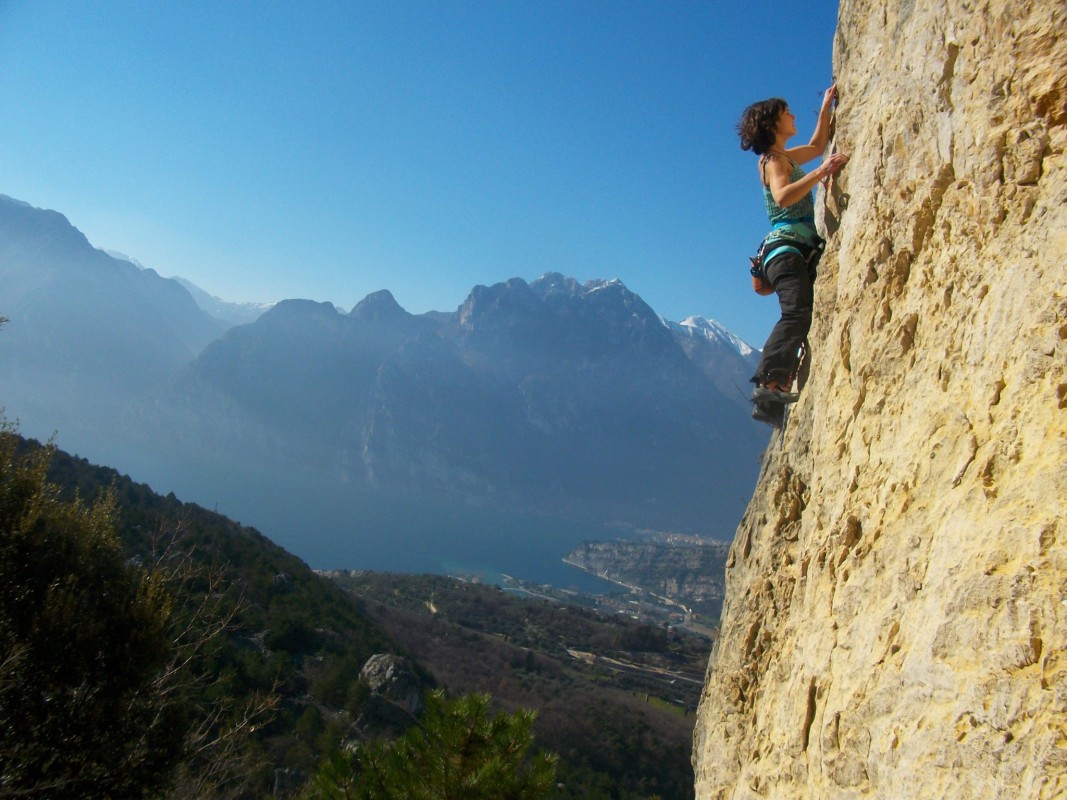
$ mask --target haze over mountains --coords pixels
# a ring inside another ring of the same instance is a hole
[[[79,429],[127,397],[168,379],[226,327],[205,313],[177,283],[96,250],[60,213],[40,210],[9,198],[0,197],[0,304],[10,321],[4,329],[0,359],[2,403],[36,433]]]
[[[743,391],[756,354],[717,325],[698,318],[669,324],[619,281],[580,282],[559,274],[476,287],[456,312],[411,315],[386,290],[371,294],[348,313],[310,300],[286,300],[268,309],[220,306],[203,292],[96,249],[61,215],[0,196],[0,313],[11,319],[0,335],[0,402],[26,435],[46,437],[58,429],[60,445],[133,474],[157,488],[243,518],[317,566],[439,570],[444,563],[482,557],[492,566],[509,566],[485,550],[500,546],[513,560],[547,548],[564,555],[574,542],[610,524],[730,537],[750,494],[767,434],[749,420]]]

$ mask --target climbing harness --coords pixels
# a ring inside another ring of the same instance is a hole
[[[777,223],[772,230],[759,244],[756,255],[750,257],[750,272],[754,291],[762,297],[774,293],[774,288],[766,273],[767,265],[774,257],[783,252],[795,252],[805,259],[810,279],[814,283],[818,266],[826,245],[826,240],[805,225],[806,231],[802,232],[795,226],[788,223]]]

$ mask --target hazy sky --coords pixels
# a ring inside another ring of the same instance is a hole
[[[226,300],[271,301],[295,297],[328,300],[348,309],[370,292],[387,287],[408,311],[454,310],[473,286],[557,271],[582,280],[617,277],[669,320],[699,315],[717,319],[758,348],[778,316],[777,301],[751,293],[746,261],[767,227],[752,154],[739,150],[734,127],[742,109],[753,100],[782,95],[798,115],[799,140],[810,136],[823,91],[829,84],[837,2],[672,2],[668,0],[390,0],[383,2],[0,0],[0,193],[64,213],[98,247],[122,251],[166,276],[181,275]]]

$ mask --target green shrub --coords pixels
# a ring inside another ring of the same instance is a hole
[[[467,695],[448,701],[440,690],[429,693],[423,718],[394,743],[372,742],[360,745],[355,751],[339,751],[322,766],[305,794],[306,800],[458,800],[541,800],[549,796],[555,784],[556,758],[548,754],[533,754],[533,712],[525,710],[489,717],[489,695]]]

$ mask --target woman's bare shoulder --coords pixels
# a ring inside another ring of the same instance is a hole
[[[809,144],[807,145],[800,145],[786,150],[786,154],[789,160],[797,164],[802,165],[807,163],[818,157],[821,153],[821,149]]]
[[[789,157],[780,153],[765,153],[760,157],[759,166],[759,170],[761,182],[767,183],[766,178],[772,175],[783,175],[788,176],[792,170],[792,163]]]

